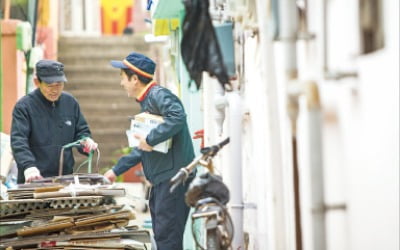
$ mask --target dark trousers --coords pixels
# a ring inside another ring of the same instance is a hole
[[[168,180],[156,185],[152,187],[150,195],[149,205],[152,219],[152,225],[155,239],[157,246],[157,250],[183,250],[183,236],[189,211],[189,207],[186,205],[184,200],[186,191],[190,181],[186,181],[185,185],[181,185],[175,189],[173,193],[169,192],[170,185]]]

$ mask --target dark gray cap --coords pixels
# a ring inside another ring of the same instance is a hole
[[[56,61],[50,60],[40,60],[36,65],[36,74],[40,79],[40,80],[49,84],[51,83],[60,82],[67,82],[66,75],[65,77],[64,70],[64,65],[61,63]]]

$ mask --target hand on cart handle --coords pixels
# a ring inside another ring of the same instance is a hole
[[[82,146],[83,145],[84,146],[83,151],[86,153],[90,153],[92,151],[96,150],[98,148],[98,144],[92,139],[88,137],[86,138],[80,142]]]

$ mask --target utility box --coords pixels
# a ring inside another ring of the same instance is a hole
[[[225,66],[229,77],[232,77],[236,75],[235,64],[234,44],[233,33],[233,24],[232,22],[228,22],[226,23],[214,25],[214,27],[218,41],[220,49],[222,54],[223,60]]]
[[[129,146],[131,147],[135,147],[139,145],[139,141],[135,138],[134,139],[134,134],[138,134],[146,137],[150,131],[156,127],[160,124],[164,122],[163,118],[161,116],[145,113],[141,113],[137,115],[131,121],[131,125],[130,130],[127,130],[126,133],[128,138]],[[152,150],[163,153],[167,153],[172,144],[172,138],[169,139],[154,146]]]

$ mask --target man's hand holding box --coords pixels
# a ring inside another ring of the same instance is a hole
[[[141,113],[137,115],[133,118],[135,119],[131,120],[131,125],[130,130],[126,131],[130,147],[135,147],[139,146],[140,138],[146,138],[147,134],[154,128],[160,124],[164,122],[163,117],[146,113]],[[172,139],[169,139],[156,145],[151,149],[163,153],[167,153],[172,144]],[[136,138],[135,135],[139,135]]]

